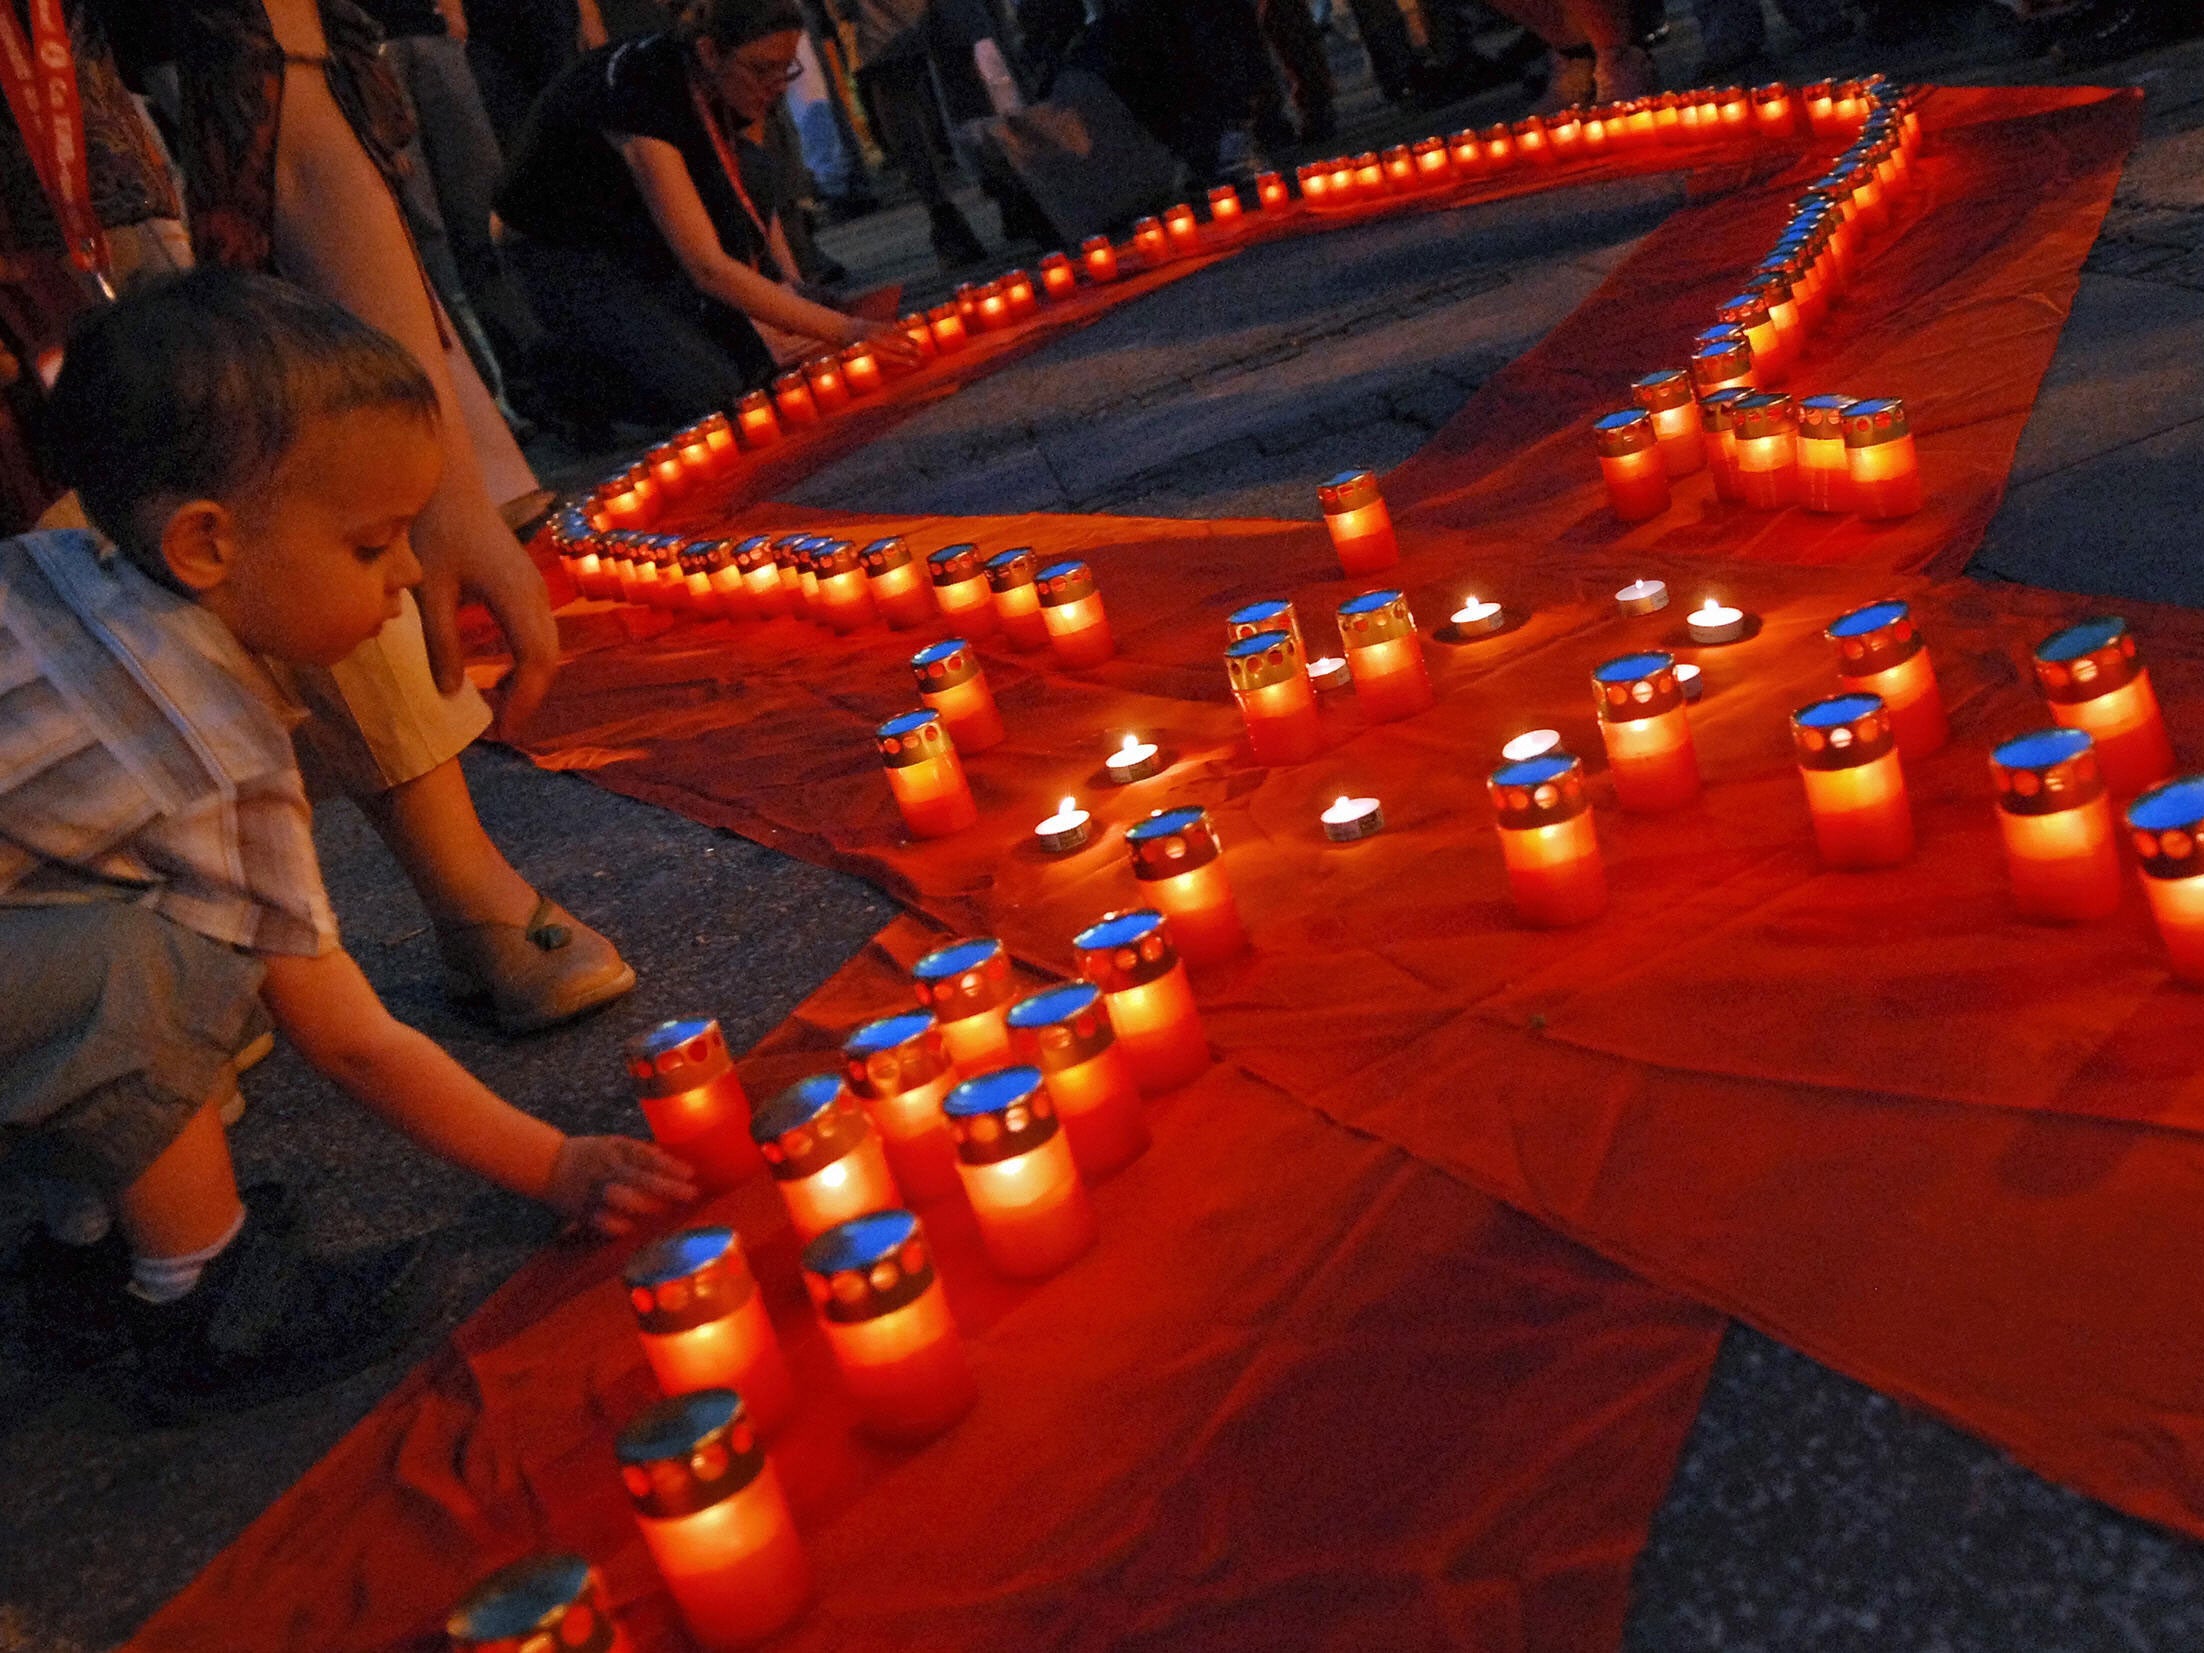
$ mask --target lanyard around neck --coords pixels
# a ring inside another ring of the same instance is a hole
[[[688,77],[688,88],[698,116],[712,144],[720,165],[738,200],[759,234],[761,250],[760,265],[771,256],[771,236],[765,219],[760,213],[743,179],[738,161],[721,123],[713,100],[709,97],[693,70]]]
[[[32,35],[28,41],[9,0],[0,0],[0,81],[73,265],[97,280],[110,297],[106,273],[111,267],[111,251],[91,201],[83,108],[74,52],[60,0],[29,0]]]

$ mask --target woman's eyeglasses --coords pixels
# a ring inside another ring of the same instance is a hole
[[[802,77],[803,63],[794,59],[783,62],[755,63],[736,55],[731,61],[752,83],[763,86],[789,85]]]

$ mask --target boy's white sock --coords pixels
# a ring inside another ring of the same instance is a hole
[[[156,1304],[172,1302],[186,1295],[198,1282],[207,1266],[234,1241],[244,1225],[246,1213],[241,1203],[236,1218],[221,1238],[207,1247],[177,1256],[153,1258],[135,1257],[132,1263],[132,1278],[128,1289],[142,1300]]]

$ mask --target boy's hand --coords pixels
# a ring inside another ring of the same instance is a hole
[[[652,1215],[695,1200],[697,1192],[690,1167],[655,1146],[639,1140],[616,1136],[567,1136],[558,1151],[543,1201],[567,1218],[584,1223],[602,1235],[617,1236],[630,1232],[635,1217]]]

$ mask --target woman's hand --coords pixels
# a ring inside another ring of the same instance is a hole
[[[690,1167],[651,1144],[620,1136],[567,1136],[560,1145],[543,1201],[563,1216],[610,1237],[630,1232],[635,1218],[652,1215],[695,1200],[697,1192]]]
[[[844,316],[845,326],[838,342],[844,344],[867,343],[880,356],[899,365],[916,366],[920,360],[918,349],[909,336],[893,323],[884,323],[857,316]]]

